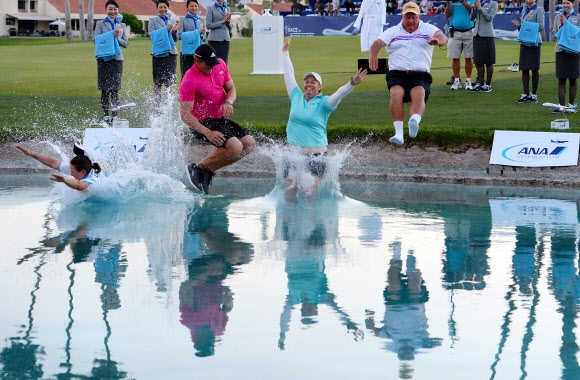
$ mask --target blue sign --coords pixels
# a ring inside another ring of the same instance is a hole
[[[338,16],[334,17],[326,16],[308,16],[304,17],[284,17],[284,36],[346,36],[360,34],[353,26],[356,16]],[[511,14],[499,14],[495,16],[493,24],[497,39],[512,40],[517,40],[518,31],[516,27],[512,24],[512,20],[521,18],[519,13],[513,13]],[[447,34],[448,28],[447,18],[440,13],[439,15],[421,15],[421,21],[434,25]],[[401,22],[401,15],[387,15],[385,29],[393,26]],[[545,25],[550,25],[548,13],[546,17]],[[546,33],[546,40],[549,41],[550,33]]]

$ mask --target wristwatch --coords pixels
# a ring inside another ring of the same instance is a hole
[[[233,101],[232,101],[228,99],[227,98],[226,102],[233,106],[234,105]]]

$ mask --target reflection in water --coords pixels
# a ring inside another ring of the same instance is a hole
[[[0,293],[0,304],[16,307],[3,309],[2,337],[6,344],[0,351],[0,378],[146,378],[173,371],[176,378],[187,378],[193,371],[201,377],[218,376],[233,368],[247,378],[264,362],[281,364],[283,378],[297,378],[292,369],[311,365],[308,378],[355,376],[361,371],[398,370],[398,378],[580,378],[577,324],[580,289],[576,203],[553,199],[495,198],[480,190],[475,197],[454,204],[437,192],[418,203],[388,200],[374,207],[337,194],[289,203],[277,189],[267,196],[240,200],[230,197],[207,197],[190,202],[155,202],[148,200],[109,205],[89,201],[70,206],[50,202],[45,218],[36,210],[40,232],[29,229],[34,247],[26,251],[16,237],[4,237],[18,252],[0,258],[0,288],[12,290]],[[139,346],[150,346],[153,340],[156,346],[154,357]],[[158,332],[178,339],[155,339]],[[324,350],[314,361],[308,354]],[[163,355],[164,368],[156,362]],[[329,374],[335,368],[346,372]]]
[[[225,211],[229,202],[223,198],[212,202],[206,201],[201,207],[189,215],[185,237],[188,244],[184,246],[184,252],[189,256],[196,256],[188,264],[188,279],[181,284],[179,291],[179,299],[181,319],[181,323],[191,330],[191,338],[196,351],[195,355],[201,357],[214,355],[215,344],[220,342],[225,332],[228,319],[228,313],[233,309],[233,293],[228,286],[223,285],[223,281],[230,275],[234,274],[240,266],[251,261],[253,251],[250,244],[237,241],[237,237],[228,231],[228,220]],[[201,252],[201,241],[207,249]],[[200,241],[192,236],[199,236]]]
[[[552,266],[549,271],[549,277],[550,287],[560,307],[559,311],[562,315],[562,345],[560,349],[560,356],[563,367],[563,378],[580,378],[580,369],[577,356],[579,349],[575,334],[578,305],[578,298],[580,295],[580,282],[578,276],[578,260],[576,248],[578,244],[576,240],[576,226],[570,226],[568,225],[552,230],[551,241],[551,256]]]
[[[384,348],[396,353],[401,363],[399,374],[401,378],[412,378],[413,368],[406,361],[411,361],[415,359],[415,355],[425,348],[433,348],[441,345],[442,339],[429,337],[425,305],[429,298],[429,294],[423,280],[421,271],[416,267],[416,259],[411,249],[407,254],[405,266],[407,270],[403,274],[403,261],[401,257],[401,242],[397,241],[392,244],[393,255],[390,261],[387,273],[387,285],[383,294],[385,302],[385,311],[381,327],[377,327],[374,318],[374,311],[367,309],[366,327],[377,336],[388,340]]]
[[[318,323],[319,305],[326,305],[332,309],[346,328],[348,333],[352,333],[355,340],[363,339],[364,333],[345,311],[337,304],[335,294],[329,289],[327,276],[325,272],[325,262],[327,255],[333,256],[343,249],[339,245],[337,199],[323,199],[319,198],[312,202],[291,203],[279,201],[276,208],[276,233],[274,239],[286,243],[284,253],[288,292],[280,318],[280,336],[277,344],[281,350],[285,349],[287,334],[290,329],[292,311],[296,305],[300,305],[301,325],[306,326]]]

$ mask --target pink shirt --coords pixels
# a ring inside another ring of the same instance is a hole
[[[219,118],[223,116],[223,110],[219,107],[226,102],[227,96],[224,90],[224,86],[228,81],[232,80],[227,67],[223,60],[218,58],[220,63],[214,66],[211,74],[207,75],[200,71],[195,63],[186,73],[181,82],[179,100],[185,102],[195,102],[191,112],[193,116],[199,120],[210,118]]]

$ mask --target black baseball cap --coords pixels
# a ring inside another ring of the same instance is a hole
[[[213,47],[207,44],[202,44],[195,50],[194,55],[204,61],[208,66],[212,67],[218,64],[219,62],[214,49]]]

